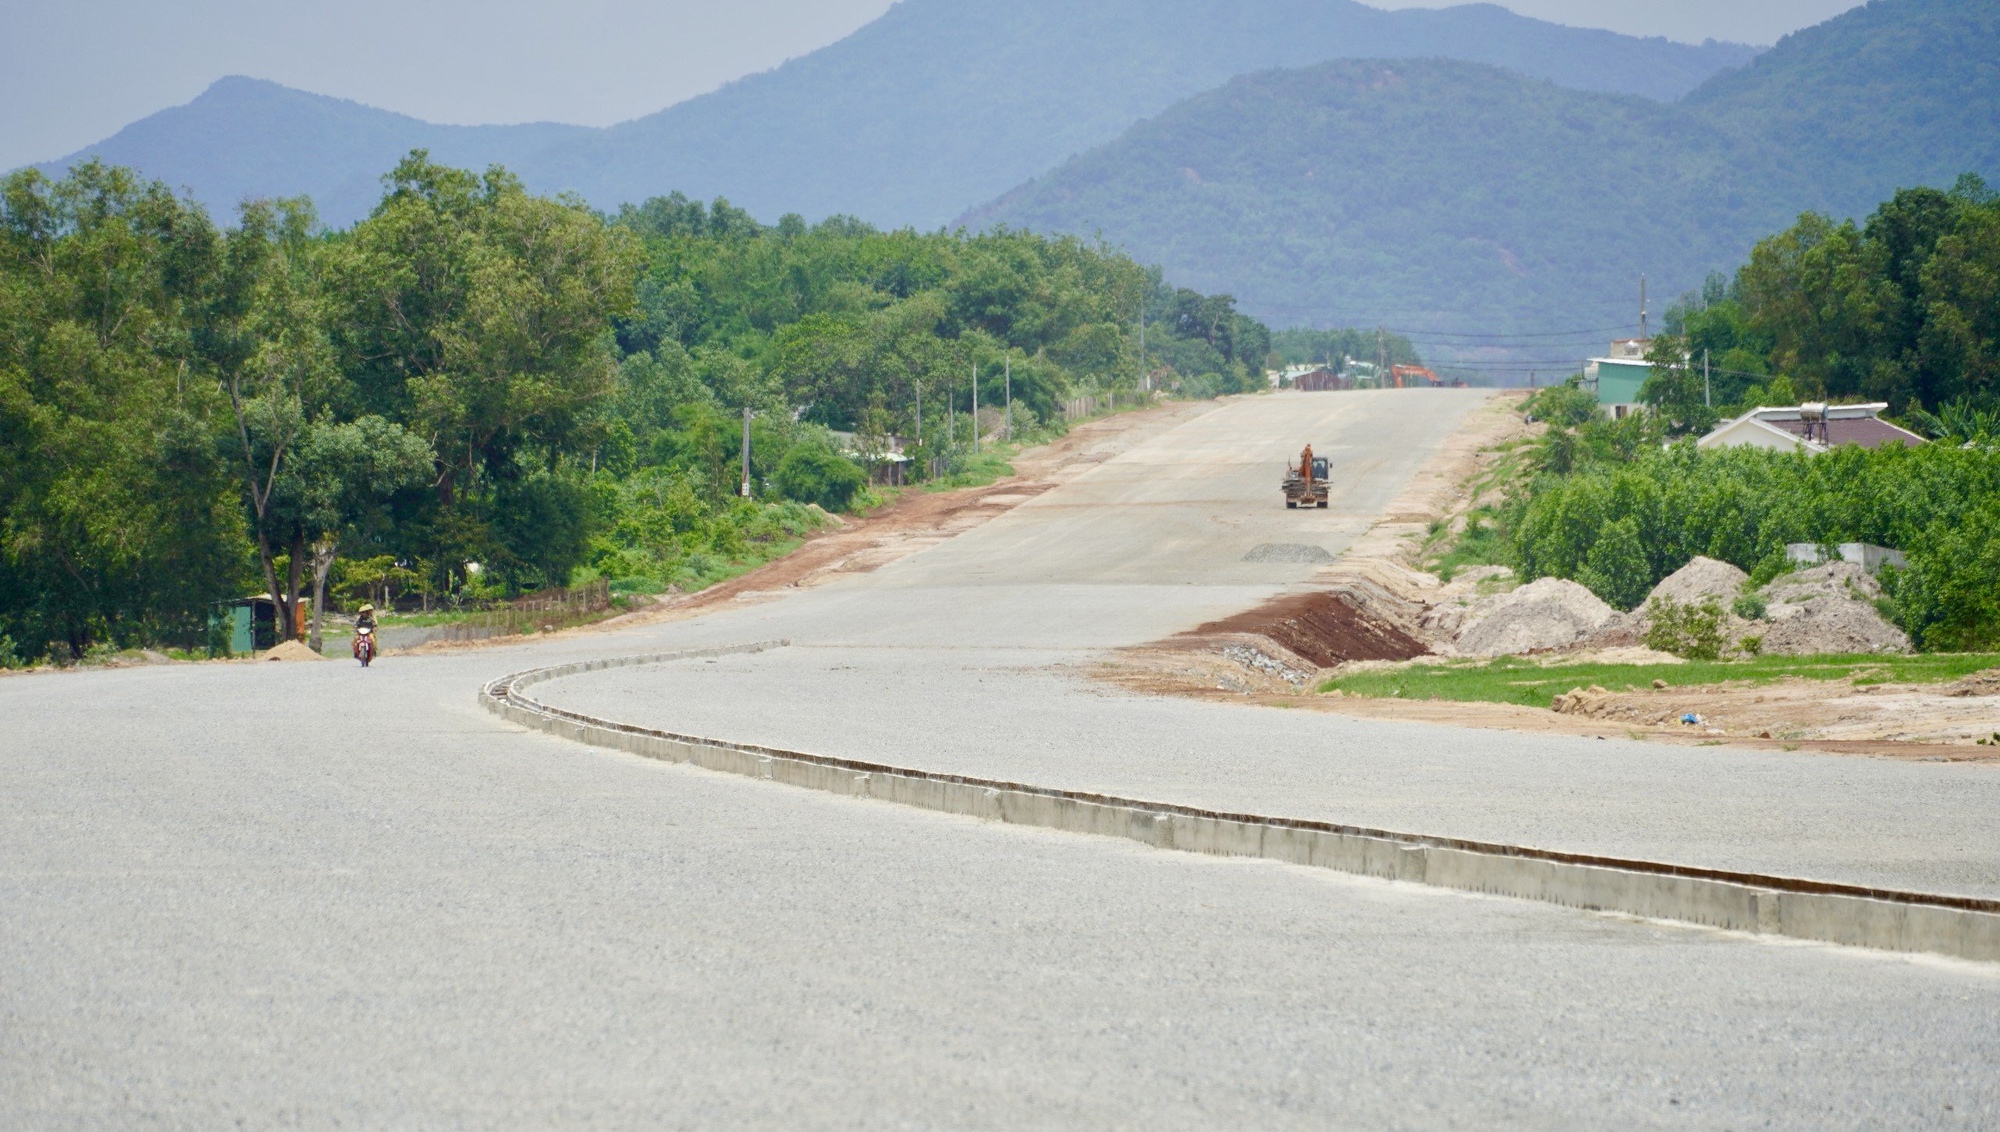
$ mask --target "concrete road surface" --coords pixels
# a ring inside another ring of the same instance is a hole
[[[753,657],[600,674],[538,691],[691,730],[930,766],[1008,766],[1029,780],[1119,783],[1127,792],[1266,800],[1284,810],[1524,829],[1535,795],[1557,814],[1544,833],[1612,838],[1619,822],[1584,819],[1595,805],[1663,790],[1669,811],[1702,822],[1686,786],[1654,766],[1675,750],[1621,742],[1573,743],[1126,697],[1078,675],[1097,650],[1181,628],[1297,581],[1305,570],[1237,562],[1259,540],[1345,545],[1472,400],[1425,393],[1250,399],[1202,416],[997,521],[875,574],[686,622],[508,648],[354,665],[201,665],[0,680],[0,1126],[1127,1127],[1990,1127],[2000,1120],[2000,968],[1742,936],[960,819],[651,763],[519,731],[477,710],[472,692],[492,675],[580,657],[790,634],[799,646]],[[1903,854],[1913,874],[1983,891],[1993,840],[1940,867],[1940,840],[1897,833],[1936,822],[1977,833],[1985,780],[1954,768],[1762,757],[1680,765],[1682,777],[1728,775],[1706,797],[1838,781],[1801,802],[1801,864],[1871,868],[1818,828],[1828,813]],[[1277,463],[1303,439],[1339,446],[1358,480],[1348,508],[1268,516]]]

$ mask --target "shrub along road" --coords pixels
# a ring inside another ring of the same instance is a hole
[[[970,532],[871,573],[685,620],[501,648],[350,664],[181,666],[0,679],[4,930],[0,944],[0,1122],[12,1126],[139,1123],[1096,1126],[1563,1124],[1978,1125],[2000,1111],[2000,974],[1976,965],[1761,940],[1250,862],[1219,861],[825,796],[607,754],[505,726],[479,710],[472,693],[491,676],[563,660],[791,635],[798,646],[752,657],[601,674],[542,687],[548,699],[688,730],[945,769],[961,765],[1193,802],[1213,791],[1300,815],[1343,806],[1346,819],[1418,828],[1519,822],[1538,791],[1556,829],[1617,797],[1617,767],[1644,769],[1624,790],[1664,789],[1663,762],[1706,785],[1659,799],[1661,812],[1692,822],[1732,793],[1774,797],[1815,776],[1843,784],[1767,821],[1817,851],[1894,832],[1889,816],[1944,828],[1983,808],[1981,771],[1504,735],[1135,697],[1093,686],[1073,664],[1270,596],[1313,567],[1239,561],[1262,542],[1345,546],[1477,399],[1474,394],[1247,399],[1180,424]],[[1333,512],[1288,513],[1275,504],[1277,465],[1306,438],[1332,451],[1353,486]],[[1930,841],[1868,849],[1973,890],[1991,864],[1938,868]],[[1618,808],[1581,829],[1617,833]]]

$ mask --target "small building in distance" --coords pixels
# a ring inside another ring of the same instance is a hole
[[[1643,338],[1613,340],[1607,356],[1587,360],[1584,370],[1584,385],[1596,392],[1598,405],[1614,418],[1622,418],[1640,409],[1639,392],[1652,368],[1645,358],[1651,340]]]
[[[1295,389],[1307,391],[1335,391],[1345,389],[1350,387],[1338,373],[1323,365],[1311,367],[1304,372],[1293,377],[1292,384]]]
[[[1886,403],[1835,405],[1809,403],[1796,406],[1758,408],[1719,425],[1696,443],[1702,448],[1749,446],[1775,450],[1820,453],[1840,444],[1857,444],[1871,449],[1888,443],[1912,447],[1925,443],[1925,438],[1878,417],[1887,407]]]

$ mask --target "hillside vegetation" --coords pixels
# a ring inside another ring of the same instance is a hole
[[[1223,297],[1173,290],[1132,260],[1071,238],[883,232],[851,220],[763,226],[731,206],[660,197],[609,219],[573,201],[535,197],[498,167],[478,176],[413,153],[399,163],[369,218],[344,231],[323,232],[305,201],[251,202],[223,229],[197,205],[125,170],[90,164],[58,183],[26,171],[0,181],[0,666],[114,646],[203,645],[210,603],[248,593],[403,592],[432,606],[482,602],[545,586],[607,579],[619,591],[697,588],[783,551],[834,512],[866,500],[865,474],[853,460],[903,437],[915,479],[965,465],[975,379],[991,436],[1011,371],[1017,434],[1060,430],[1059,400],[1137,381],[1136,313],[1149,308],[1148,364],[1161,386],[1206,395],[1258,382],[1270,335]],[[755,412],[750,498],[737,495],[743,410]]]
[[[53,177],[88,155],[187,187],[219,214],[248,197],[312,194],[333,223],[357,221],[373,205],[372,175],[415,146],[471,168],[506,163],[536,192],[575,190],[606,210],[675,189],[703,199],[722,194],[766,221],[792,211],[814,219],[844,213],[889,226],[933,227],[1177,101],[1247,72],[1343,57],[1449,57],[1493,63],[1569,86],[1671,99],[1755,52],[1730,44],[1686,45],[1533,21],[1490,5],[1388,12],[1346,0],[906,0],[841,42],[651,115],[601,131],[564,127],[444,127],[248,80],[227,80],[189,105],[144,119],[99,144],[43,168]]]
[[[1881,0],[1789,38],[1747,68],[1717,76],[1676,105],[1560,87],[1500,68],[1456,61],[1345,61],[1248,76],[1182,103],[966,217],[967,222],[1101,234],[1194,286],[1232,291],[1251,311],[1274,321],[1531,332],[1619,326],[1634,321],[1638,276],[1650,275],[1657,295],[1694,287],[1711,270],[1739,261],[1758,237],[1811,208],[1858,213],[1899,185],[1948,185],[1962,172],[2000,172],[2000,87],[1992,61],[2000,56],[1995,6],[1983,0]],[[1577,351],[1603,349],[1582,336]]]

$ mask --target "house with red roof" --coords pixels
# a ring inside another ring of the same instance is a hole
[[[1896,443],[1910,448],[1924,443],[1926,438],[1878,417],[1888,407],[1886,403],[1835,405],[1809,403],[1796,406],[1758,408],[1721,424],[1697,442],[1699,448],[1713,448],[1747,446],[1786,451],[1805,451],[1815,455],[1841,444],[1857,444],[1869,448]]]

